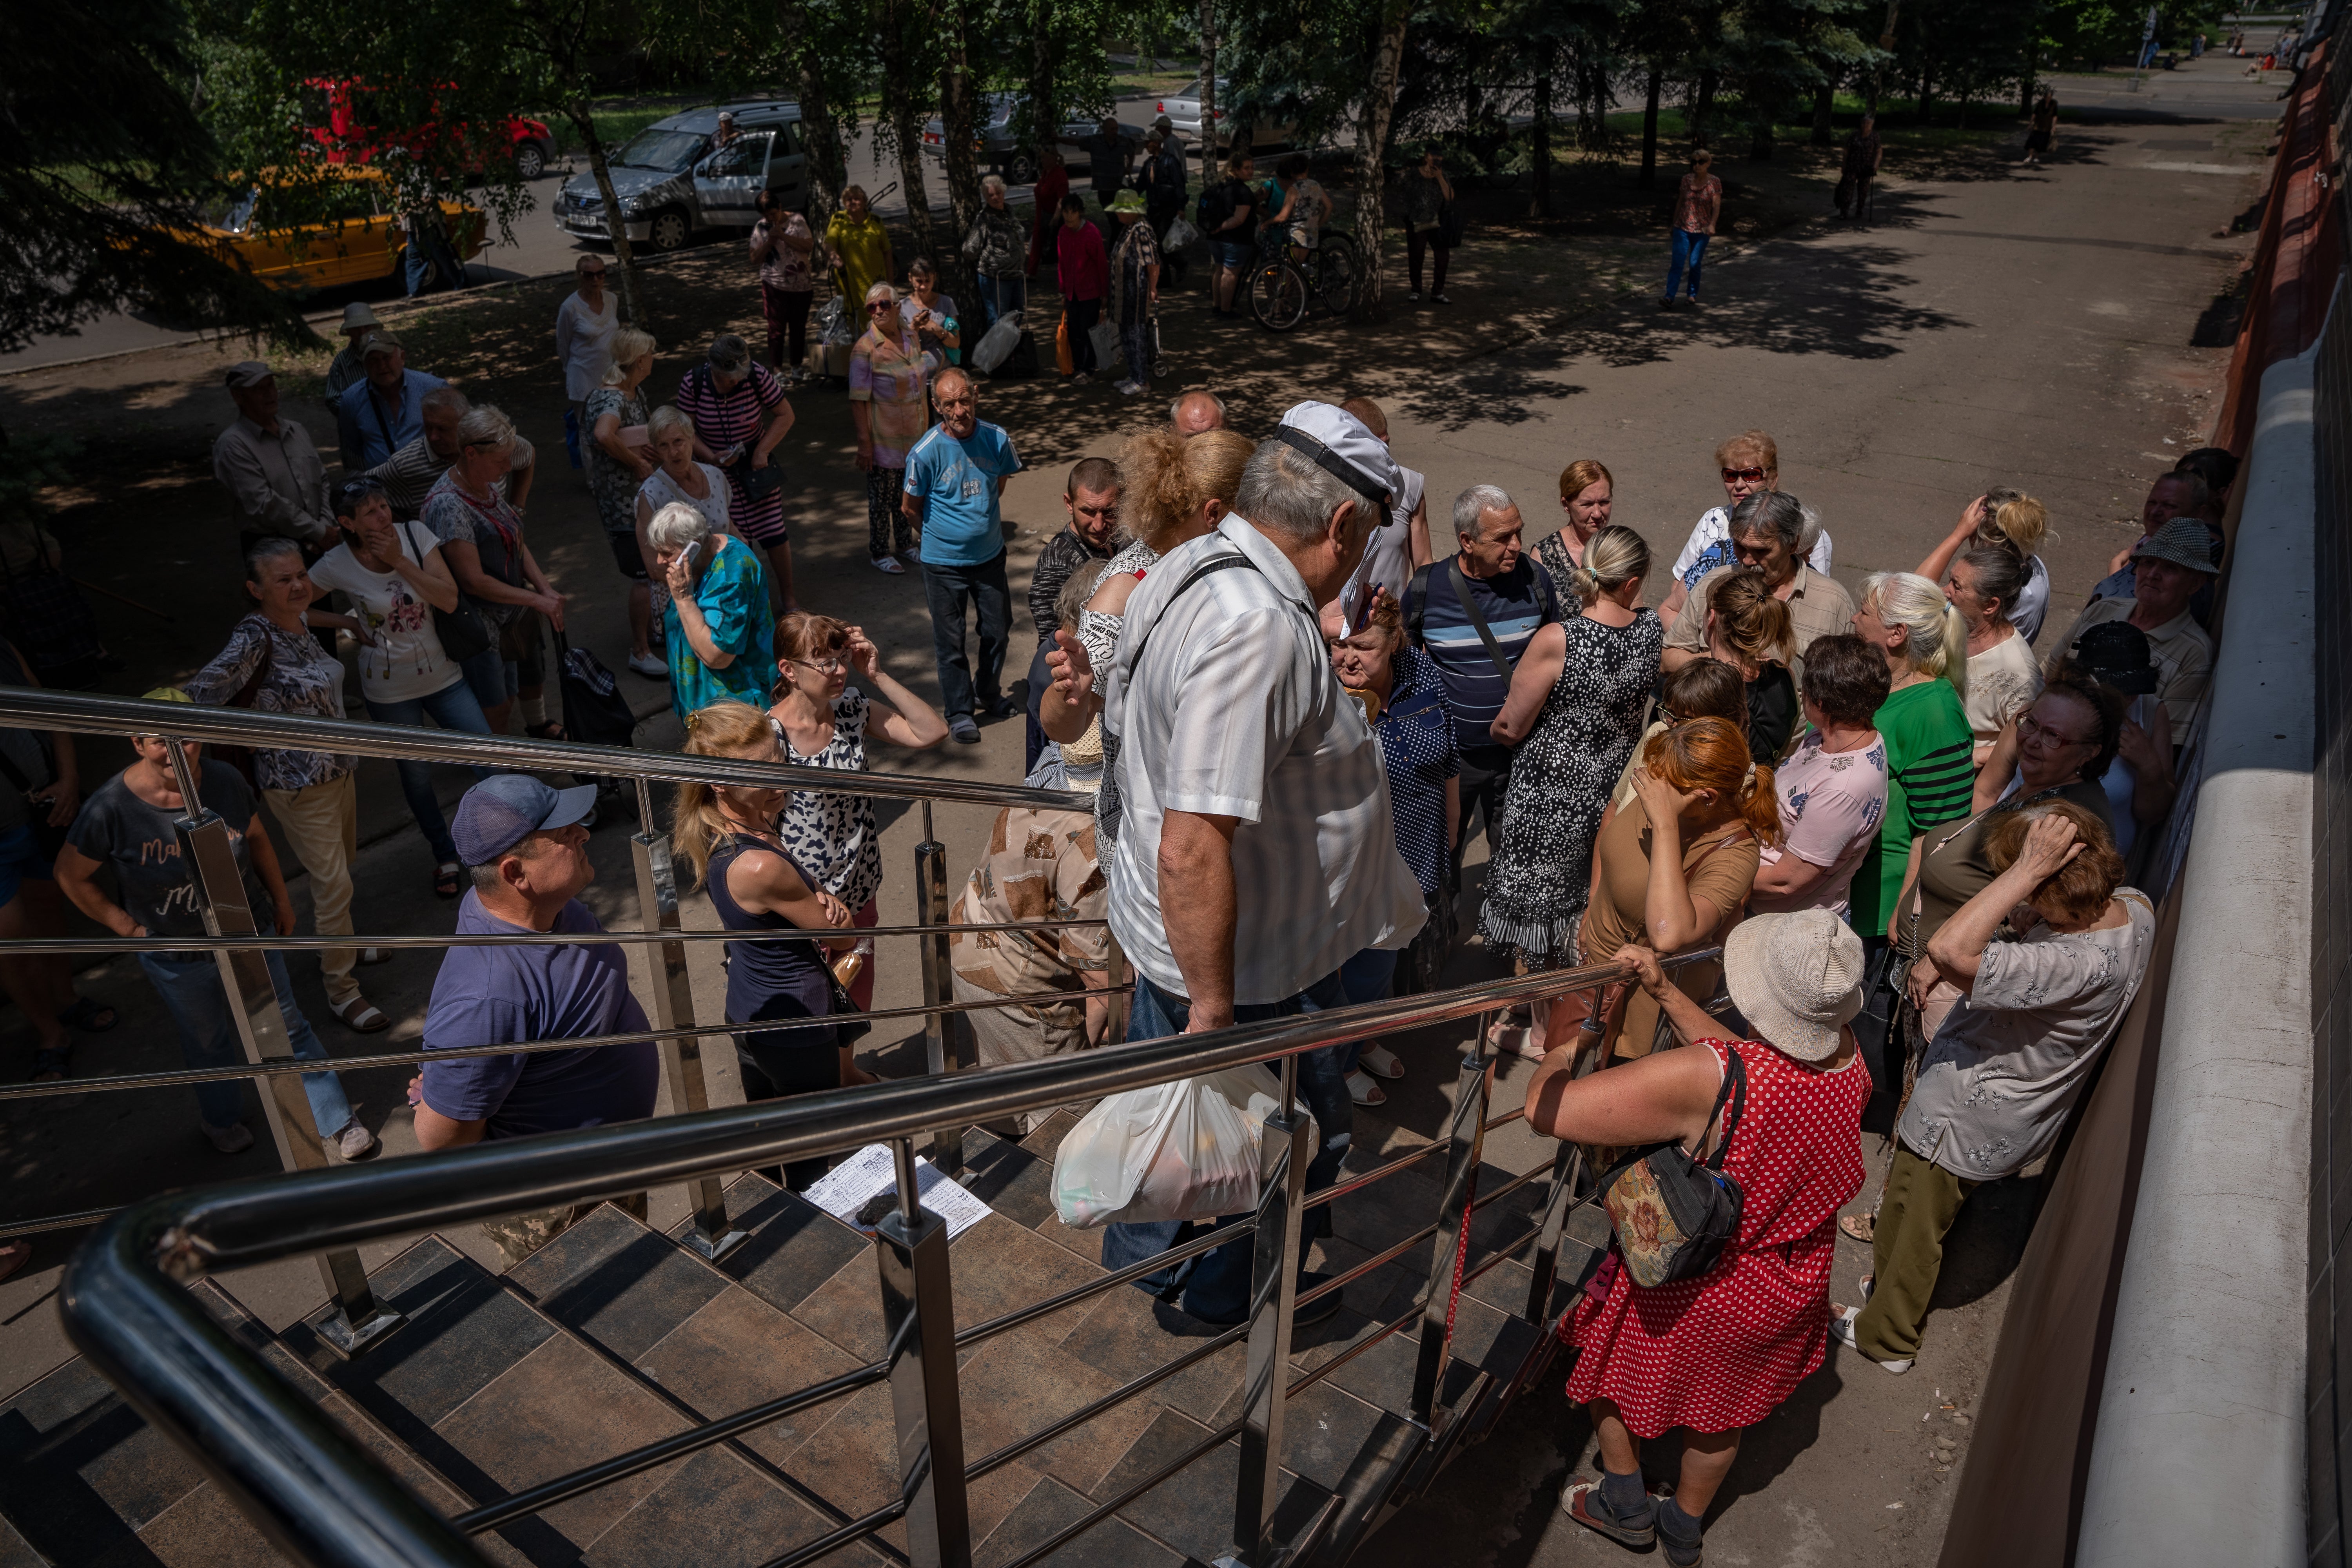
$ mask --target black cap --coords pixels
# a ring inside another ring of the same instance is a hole
[[[2074,641],[2072,651],[2078,666],[2096,679],[2126,694],[2141,695],[2156,691],[2159,675],[2153,660],[2149,640],[2143,631],[2125,621],[2112,621],[2091,626]]]

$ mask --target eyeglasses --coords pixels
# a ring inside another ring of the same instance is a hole
[[[2018,719],[2018,734],[2021,744],[2034,743],[2055,749],[2074,745],[2086,745],[2095,743],[2086,737],[2073,737],[2038,722],[2028,712]]]
[[[842,672],[846,667],[845,659],[836,656],[816,660],[802,659],[788,659],[787,662],[801,665],[826,676]]]
[[[895,310],[895,306],[886,302],[872,302],[866,307],[869,313],[881,312],[887,312]]]
[[[583,278],[595,278],[600,279],[607,275],[607,269],[604,267],[599,267],[582,268],[579,275]]]
[[[1720,469],[1722,482],[1728,484],[1740,481],[1761,482],[1765,478],[1768,471],[1759,466],[1741,468],[1724,468]]]

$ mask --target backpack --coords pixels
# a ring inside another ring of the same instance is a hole
[[[631,746],[636,720],[613,673],[589,649],[571,647],[563,631],[554,633],[564,728],[570,740],[584,743],[621,746]]]

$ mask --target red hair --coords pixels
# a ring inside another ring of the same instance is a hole
[[[1735,803],[1738,815],[1759,842],[1778,846],[1783,839],[1771,767],[1753,763],[1742,729],[1725,719],[1705,717],[1675,725],[1649,740],[1643,759],[1651,771],[1681,791],[1712,790],[1719,801]]]

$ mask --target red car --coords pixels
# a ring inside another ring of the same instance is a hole
[[[427,146],[447,132],[438,123],[399,132],[386,130],[370,109],[375,90],[360,79],[337,80],[320,79],[303,83],[308,137],[324,150],[329,162],[366,163],[389,148]],[[535,179],[546,169],[552,153],[552,137],[547,125],[535,120],[509,116],[494,129],[477,135],[462,130],[458,132],[477,147],[476,166],[484,167],[497,156],[510,157],[520,178]]]

